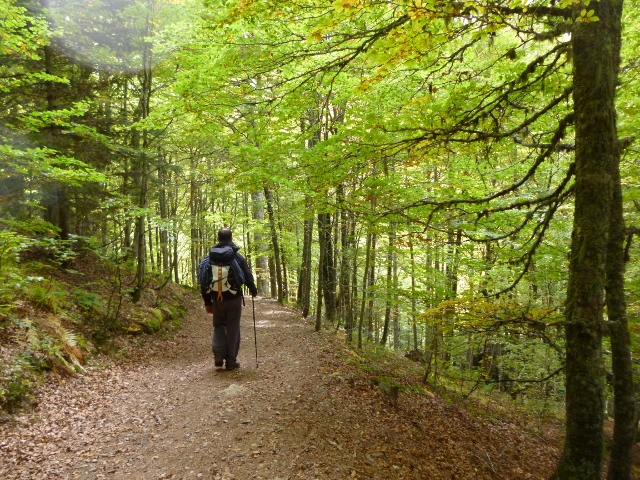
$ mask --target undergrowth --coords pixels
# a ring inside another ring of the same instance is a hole
[[[517,417],[524,428],[538,431],[547,425],[560,423],[564,417],[564,404],[556,399],[540,397],[533,395],[512,395],[512,392],[501,390],[495,382],[481,380],[481,377],[474,381],[467,371],[470,380],[461,381],[462,375],[454,375],[456,367],[440,370],[439,376],[425,375],[429,368],[426,362],[411,360],[400,353],[375,343],[364,343],[362,349],[358,349],[345,343],[340,350],[340,355],[343,361],[356,368],[366,380],[372,383],[395,402],[402,402],[403,396],[408,392],[430,395],[437,394],[444,402],[459,405],[472,414],[480,416],[488,420],[504,416]],[[480,382],[481,388],[474,387],[476,380]]]
[[[75,251],[65,247],[61,253],[59,243],[44,246],[19,235],[0,232],[0,409],[10,413],[34,405],[34,389],[49,376],[60,377],[82,373],[89,358],[100,353],[113,355],[126,348],[126,338],[133,335],[157,334],[178,328],[186,310],[182,287],[167,283],[161,277],[151,275],[142,299],[136,303],[131,301],[130,290],[135,272],[129,263],[100,257],[90,249]]]

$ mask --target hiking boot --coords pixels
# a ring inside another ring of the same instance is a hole
[[[216,367],[222,367],[224,362],[223,358],[214,357],[214,363]]]
[[[231,363],[228,361],[227,360],[226,366],[226,370],[231,371],[229,370],[234,370],[240,368],[240,364],[237,362]]]

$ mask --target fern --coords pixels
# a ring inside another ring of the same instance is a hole
[[[61,343],[70,347],[75,347],[78,343],[76,334],[69,330],[61,327],[60,330],[60,339]]]

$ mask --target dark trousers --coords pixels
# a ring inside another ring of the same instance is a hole
[[[243,301],[242,297],[229,300],[224,300],[219,302],[214,299],[212,303],[213,311],[213,323],[214,329],[212,341],[212,348],[215,359],[225,359],[227,366],[237,363],[237,357],[240,345],[240,323]]]

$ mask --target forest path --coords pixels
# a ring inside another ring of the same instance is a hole
[[[328,333],[319,334],[293,310],[266,299],[255,300],[259,362],[256,369],[251,301],[247,296],[242,322],[243,342],[239,358],[242,368],[231,372],[215,368],[210,348],[211,320],[194,300],[181,330],[170,339],[147,338],[131,361],[89,368],[86,374],[43,389],[35,413],[18,416],[16,425],[4,424],[0,430],[0,478],[13,479],[64,478],[96,479],[102,478],[122,479],[198,478],[224,480],[344,479],[349,478],[399,479],[544,478],[554,461],[555,448],[522,435],[511,425],[498,422],[487,424],[470,417],[466,411],[444,403],[434,395],[403,393],[397,408],[363,376],[352,372],[338,353],[338,339]],[[428,414],[401,409],[405,400]]]

